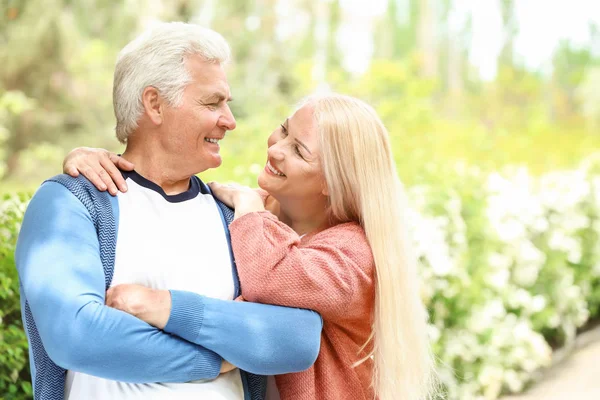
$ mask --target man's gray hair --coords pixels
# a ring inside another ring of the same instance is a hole
[[[177,22],[166,23],[162,22],[154,25],[123,48],[118,56],[115,68],[113,90],[113,103],[116,120],[116,135],[121,143],[126,143],[129,135],[137,128],[139,119],[143,113],[142,93],[147,86],[155,87],[170,106],[176,107],[180,105],[184,89],[192,80],[185,65],[186,57],[192,55],[199,55],[207,61],[224,64],[229,62],[231,55],[229,46],[223,37],[215,31],[192,24]]]

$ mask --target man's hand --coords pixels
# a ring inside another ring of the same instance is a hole
[[[165,327],[169,319],[171,308],[171,298],[169,290],[155,290],[140,285],[132,284],[122,284],[109,288],[106,294],[106,305],[128,313],[160,329]]]
[[[238,368],[225,360],[223,360],[220,372],[222,374],[229,372],[232,370]]]
[[[130,171],[134,169],[134,165],[130,162],[119,156],[104,149],[81,147],[76,148],[69,152],[63,162],[63,172],[73,177],[77,177],[81,173],[101,191],[108,190],[112,196],[117,195],[117,187],[122,192],[127,192],[127,186],[119,170]]]

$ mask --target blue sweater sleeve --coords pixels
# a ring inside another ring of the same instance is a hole
[[[296,372],[308,369],[315,361],[319,353],[322,318],[313,311],[254,303],[219,300],[202,296],[192,292],[171,290],[172,303],[171,314],[165,330],[189,341],[213,350],[235,366],[254,374],[267,375]]]
[[[214,378],[219,374],[222,358],[215,352],[163,332],[124,312],[105,306],[105,286],[103,269],[100,258],[98,238],[88,211],[81,202],[62,185],[48,181],[41,186],[31,201],[24,218],[15,256],[23,293],[29,305],[39,334],[48,356],[60,367],[108,379],[136,383],[163,382],[185,382],[193,380]]]

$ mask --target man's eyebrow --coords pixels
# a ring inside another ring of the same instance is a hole
[[[233,100],[231,96],[228,97],[224,94],[219,92],[215,92],[205,97],[206,102],[207,101],[214,101],[218,102],[225,101],[225,100],[229,102]]]

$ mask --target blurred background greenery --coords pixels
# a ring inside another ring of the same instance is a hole
[[[393,136],[400,175],[409,185],[432,177],[460,159],[490,171],[507,164],[525,164],[536,173],[571,166],[600,147],[600,32],[592,17],[599,7],[580,1],[536,1],[490,0],[375,0],[367,2],[347,0],[203,0],[79,0],[1,0],[0,5],[0,180],[3,191],[36,187],[43,178],[60,171],[61,161],[67,150],[82,145],[121,150],[114,137],[111,92],[113,64],[118,50],[155,19],[192,21],[212,27],[224,35],[232,47],[235,60],[229,72],[238,127],[223,143],[224,165],[209,178],[253,180],[246,167],[264,162],[265,137],[289,112],[294,103],[315,89],[326,87],[363,98],[376,107]],[[558,15],[559,21],[550,19],[561,11],[559,2],[565,10],[579,7],[581,12]],[[546,18],[527,17],[527,9],[537,9]]]
[[[96,146],[122,151],[114,136],[112,106],[112,73],[117,52],[132,38],[155,20],[182,20],[208,26],[222,33],[232,46],[234,61],[228,70],[238,127],[222,143],[223,166],[202,176],[207,180],[232,180],[252,186],[264,162],[267,135],[287,116],[297,101],[314,90],[330,89],[359,97],[373,104],[389,129],[400,176],[409,188],[416,211],[414,227],[427,286],[424,295],[432,314],[432,338],[445,368],[443,378],[452,399],[494,399],[502,392],[520,392],[548,362],[552,350],[563,345],[597,318],[600,301],[599,234],[600,197],[592,195],[600,183],[594,155],[600,148],[600,3],[581,0],[369,0],[0,0],[0,146],[0,214],[0,398],[25,398],[31,394],[26,363],[26,343],[21,329],[13,251],[20,220],[29,194],[46,178],[60,172],[63,156],[74,146]],[[510,340],[500,343],[492,334],[494,326]],[[489,326],[474,325],[475,320],[486,320]]]

